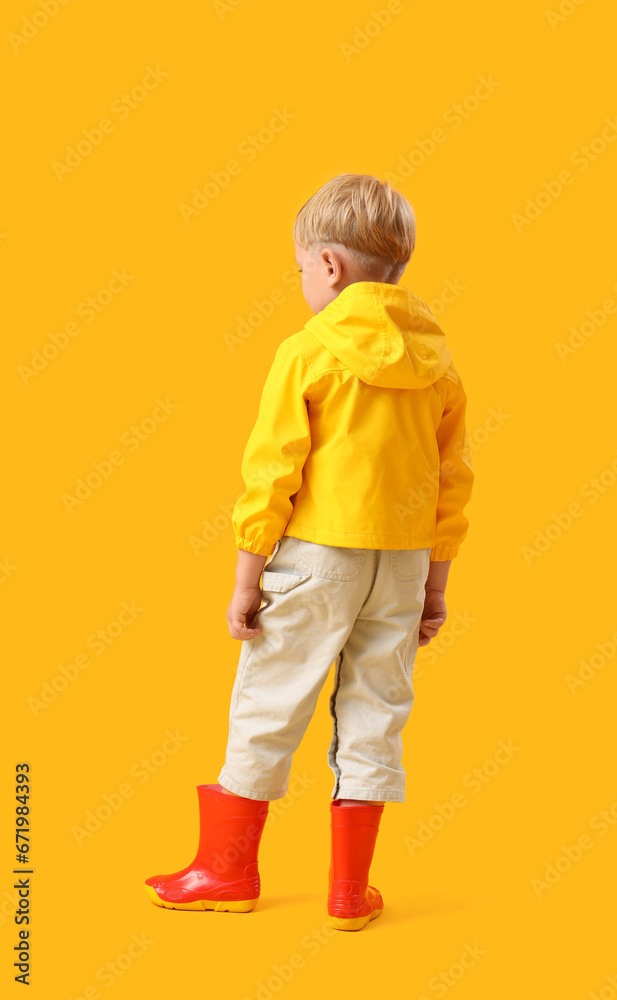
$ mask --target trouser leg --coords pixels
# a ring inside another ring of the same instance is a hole
[[[293,755],[303,737],[332,664],[346,641],[366,591],[366,584],[361,575],[350,581],[330,580],[298,569],[291,555],[296,539],[290,538],[271,562],[272,569],[264,573],[263,594],[267,604],[258,612],[262,633],[243,646],[231,698],[228,739],[224,766],[217,781],[230,791],[245,797],[269,800],[281,798],[286,794]],[[307,546],[311,555],[315,550]]]
[[[401,763],[403,751],[402,732],[412,709],[414,697],[412,674],[424,601],[424,586],[427,574],[430,550],[406,550],[392,558],[389,550],[380,550],[378,567],[370,594],[361,608],[348,638],[338,658],[334,688],[330,700],[330,709],[333,719],[333,734],[328,756],[329,763],[335,775],[333,798],[372,801],[405,801],[406,775]]]

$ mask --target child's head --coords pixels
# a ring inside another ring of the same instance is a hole
[[[293,232],[297,262],[302,271],[303,294],[313,312],[319,312],[348,285],[358,281],[374,281],[395,284],[399,281],[412,254],[415,244],[415,220],[413,210],[406,198],[386,182],[382,182],[372,175],[350,174],[336,176],[322,186],[301,208],[294,223]]]

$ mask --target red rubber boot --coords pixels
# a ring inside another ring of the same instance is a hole
[[[219,784],[197,785],[200,821],[200,837],[196,855],[191,865],[173,874],[154,876],[145,880],[146,891],[152,902],[159,906],[176,909],[246,912],[255,908],[260,892],[260,879],[257,859],[259,845],[270,802],[231,795],[224,792]]]
[[[341,930],[360,930],[371,920],[379,916],[383,908],[383,900],[378,890],[368,884],[369,871],[384,805],[364,805],[342,806],[338,800],[330,802],[331,824],[331,861],[329,875],[328,911],[330,925]]]

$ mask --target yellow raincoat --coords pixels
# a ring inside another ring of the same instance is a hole
[[[431,547],[431,560],[449,560],[456,556],[469,527],[463,509],[469,499],[474,478],[465,423],[466,396],[442,330],[426,304],[405,287],[381,282],[361,281],[350,284],[300,331],[280,342],[263,389],[257,419],[244,452],[241,470],[246,489],[235,505],[232,522],[238,548],[269,557],[282,534],[334,546],[380,549],[411,549]]]

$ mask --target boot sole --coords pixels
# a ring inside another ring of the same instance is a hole
[[[342,918],[329,916],[330,925],[339,930],[352,931],[359,930],[366,926],[370,921],[378,917],[383,912],[383,907],[372,910],[369,916],[353,918]]]
[[[244,900],[198,900],[188,903],[178,903],[166,901],[159,896],[154,887],[146,885],[144,887],[148,896],[153,903],[160,907],[181,910],[206,910],[240,912],[250,912],[256,905],[259,898]]]

